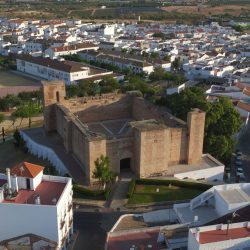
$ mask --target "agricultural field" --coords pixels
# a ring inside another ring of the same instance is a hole
[[[191,13],[205,15],[205,16],[212,15],[220,15],[228,13],[228,14],[235,15],[239,15],[243,12],[250,12],[250,3],[243,6],[239,5],[229,5],[209,6],[204,6],[200,7],[196,6],[175,6],[163,7],[162,9],[165,11],[170,12],[185,13]]]

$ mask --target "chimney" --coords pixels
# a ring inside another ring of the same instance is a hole
[[[10,191],[11,187],[11,182],[10,169],[8,168],[6,168],[6,172],[8,184],[8,188]]]
[[[14,175],[15,186],[15,190],[17,193],[19,189],[18,186],[18,180],[16,175]]]
[[[40,205],[41,203],[40,199],[40,195],[37,195],[36,199],[35,200],[35,204]]]

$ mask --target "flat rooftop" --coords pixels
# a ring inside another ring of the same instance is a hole
[[[233,228],[228,230],[215,230],[203,232],[200,232],[199,241],[200,244],[206,244],[210,243],[236,239],[250,237],[250,229],[246,227],[243,227],[239,228]]]
[[[186,172],[211,168],[219,166],[223,166],[223,163],[222,163],[217,160],[212,156],[208,154],[203,154],[200,162],[196,164],[179,164],[171,166],[168,167],[168,174],[171,175]]]
[[[145,221],[143,215],[127,215],[122,218],[119,223],[114,229],[113,232],[123,231],[126,230],[148,228],[157,226],[161,226],[170,224],[169,219],[168,221],[163,218],[162,217],[162,221],[148,222]]]
[[[216,211],[216,209],[212,206],[199,206],[199,207],[192,210],[191,211],[190,206],[185,206],[187,207],[179,207],[177,208],[177,212],[180,213],[183,219],[186,223],[190,222],[194,222],[195,215],[196,216],[198,216],[198,221],[195,223],[198,225],[202,225],[219,217],[219,216]]]
[[[218,192],[221,196],[228,204],[241,203],[250,202],[250,197],[247,191],[249,192],[248,190],[240,189],[234,189],[230,190],[219,190]]]
[[[43,205],[55,205],[52,200],[55,199],[58,201],[67,183],[64,183],[52,181],[42,181],[37,187],[35,191],[31,190],[21,189],[18,192],[17,196],[11,199],[6,199],[2,201],[2,203],[6,203],[27,204],[35,204],[35,200],[38,195],[40,196],[40,204]]]

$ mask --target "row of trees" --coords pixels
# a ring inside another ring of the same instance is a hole
[[[36,102],[40,104],[41,102],[41,91],[35,91],[31,92],[22,92],[17,95],[10,94],[5,96],[5,97],[0,98],[0,112],[5,112],[9,111],[15,107],[21,106],[20,105],[24,102],[31,102],[35,100]]]
[[[10,69],[15,70],[16,68],[16,62],[14,58],[12,57],[0,56],[0,70],[1,68],[6,69]]]
[[[66,87],[67,93],[67,98],[79,96],[77,97],[89,96],[98,94],[109,93],[117,90],[123,93],[129,91],[133,91],[137,90],[141,92],[145,97],[151,97],[157,94],[159,94],[164,90],[160,86],[156,86],[146,81],[143,77],[136,75],[133,75],[126,77],[124,81],[120,84],[117,80],[110,76],[104,77],[103,80],[98,83],[93,81],[83,81],[76,85],[71,85]]]
[[[31,125],[31,121],[32,117],[38,115],[42,112],[41,97],[41,92],[39,91],[35,91],[33,92],[22,92],[17,95],[8,95],[2,98],[0,98],[0,111],[5,112],[12,111],[11,116],[11,117],[13,121],[14,122],[16,118],[28,118],[29,120],[29,128]],[[3,114],[0,114],[0,123],[4,122],[5,117]]]

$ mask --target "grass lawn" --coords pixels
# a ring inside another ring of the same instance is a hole
[[[52,166],[50,165],[52,164],[45,160],[39,159],[35,156],[32,155],[28,153],[27,154],[23,152],[24,151],[20,149],[15,147],[12,140],[8,141],[4,142],[6,143],[0,143],[0,172],[5,172],[6,167],[7,168],[10,168],[17,164],[18,163],[25,161],[36,164],[41,165],[47,167]]]
[[[146,185],[136,184],[134,192],[132,196],[127,203],[132,204],[149,203],[158,202],[169,201],[182,200],[191,199],[205,191],[203,191],[195,188],[172,186],[171,187],[162,185]],[[156,192],[157,187],[159,190],[159,192]]]
[[[0,70],[0,76],[1,74],[0,83],[0,88],[3,87],[21,86],[39,86],[39,81],[37,80],[32,79],[28,77],[13,73],[14,72],[4,70]]]

